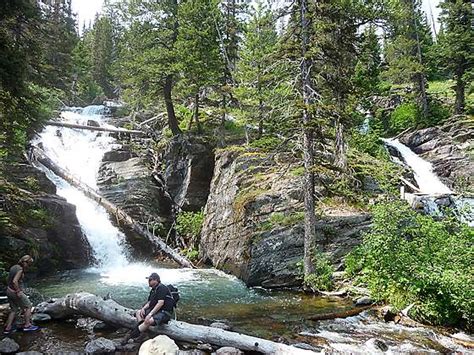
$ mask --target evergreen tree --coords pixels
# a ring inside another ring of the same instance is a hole
[[[455,112],[459,114],[463,113],[465,109],[465,93],[466,89],[472,81],[474,73],[473,69],[474,65],[474,31],[473,27],[474,19],[472,4],[470,0],[446,0],[441,3],[442,12],[441,19],[443,27],[443,35],[439,37],[440,51],[443,63],[456,82],[455,90],[456,94],[455,105]]]
[[[194,111],[193,118],[197,125],[200,132],[199,113],[200,91],[208,86],[216,85],[223,67],[220,54],[218,34],[216,24],[216,20],[219,10],[216,2],[212,0],[186,0],[180,4],[178,12],[179,20],[179,31],[176,45],[176,49],[178,54],[178,65],[182,74],[183,81],[182,86],[186,88],[184,92],[194,98]],[[190,128],[192,123],[190,119]]]
[[[103,16],[99,17],[97,16],[91,32],[93,38],[92,41],[91,55],[92,63],[92,76],[95,81],[102,89],[105,95],[109,98],[115,97],[114,96],[112,80],[112,67],[114,59],[114,53],[113,30],[111,19],[107,16]]]
[[[274,58],[278,37],[275,26],[275,20],[271,11],[263,7],[261,3],[257,3],[257,7],[246,28],[245,34],[236,76],[238,80],[238,97],[252,115],[256,115],[256,121],[258,125],[259,137],[262,137],[264,123],[268,118],[268,114],[270,110],[270,101],[274,90],[275,74]]]

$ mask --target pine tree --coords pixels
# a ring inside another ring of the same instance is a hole
[[[223,66],[220,54],[218,34],[216,24],[216,20],[219,10],[216,2],[211,0],[187,0],[181,3],[178,11],[179,21],[179,31],[176,45],[176,49],[178,53],[178,64],[183,82],[181,86],[185,87],[185,93],[194,98],[194,111],[193,118],[197,125],[200,132],[201,128],[199,118],[200,91],[208,86],[217,85]],[[190,128],[192,123],[190,119]]]
[[[239,86],[237,95],[241,102],[253,116],[256,113],[256,121],[258,125],[259,137],[263,135],[264,123],[268,118],[271,97],[273,93],[275,80],[273,63],[278,37],[275,26],[275,20],[271,11],[264,7],[261,3],[257,3],[256,9],[247,26],[245,32],[242,49],[240,53],[240,59],[238,63],[236,76]]]
[[[114,53],[113,31],[111,19],[107,16],[97,16],[91,32],[92,36],[92,49],[91,53],[92,65],[92,76],[95,81],[102,89],[105,95],[109,98],[115,97],[114,96],[112,80],[112,67],[114,59],[113,55]]]
[[[441,15],[441,20],[443,27],[443,35],[439,37],[440,46],[443,63],[456,82],[455,89],[456,94],[455,105],[455,112],[459,114],[463,113],[465,109],[465,92],[474,75],[474,32],[473,28],[474,18],[472,4],[470,0],[446,0],[441,3],[442,12]]]

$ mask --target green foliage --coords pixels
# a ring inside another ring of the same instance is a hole
[[[190,249],[186,249],[184,252],[185,257],[192,262],[198,261],[199,251],[195,249],[189,248]]]
[[[354,148],[361,152],[366,153],[376,158],[383,159],[388,159],[389,156],[385,147],[383,143],[380,138],[382,133],[378,130],[370,130],[365,134],[360,133],[359,130],[353,130],[349,138],[349,146]]]
[[[375,206],[373,212],[373,226],[370,232],[365,235],[363,244],[346,258],[347,271],[351,275],[357,275],[360,282],[366,283],[375,299],[388,301],[399,309],[403,308],[412,303],[415,305],[411,315],[422,321],[434,324],[473,326],[474,316],[474,291],[472,287],[474,280],[472,261],[474,257],[474,234],[472,229],[452,218],[437,220],[413,211],[405,202],[395,201]]]
[[[191,241],[193,245],[197,243],[200,237],[204,215],[203,211],[195,212],[187,212],[183,211],[178,214],[176,221],[176,231],[187,239]]]
[[[418,108],[416,104],[411,102],[400,104],[391,114],[390,117],[390,129],[391,133],[398,133],[409,128],[414,128],[420,119],[420,114]]]
[[[271,214],[269,219],[259,225],[259,229],[267,231],[271,230],[277,226],[287,227],[296,225],[300,223],[304,220],[304,212],[294,212],[290,214],[285,214],[280,212],[276,212]]]
[[[315,291],[328,291],[332,290],[333,286],[333,280],[332,275],[335,270],[328,257],[323,252],[318,251],[313,254],[312,259],[313,264],[314,268],[314,272],[310,274],[305,276],[303,281],[305,285],[309,287]],[[299,265],[302,270],[302,262],[300,262]]]
[[[265,136],[261,138],[256,140],[255,140],[250,143],[250,147],[255,148],[259,148],[265,151],[272,151],[276,149],[281,145],[282,141],[281,139],[273,136]]]

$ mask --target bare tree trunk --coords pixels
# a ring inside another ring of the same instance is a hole
[[[313,103],[312,97],[314,92],[311,81],[311,67],[312,63],[311,59],[307,58],[307,52],[309,44],[309,25],[307,17],[308,13],[308,4],[307,0],[300,0],[301,50],[302,57],[301,68],[302,92],[304,105],[302,119],[303,141],[304,165],[305,172],[304,175],[304,187],[303,185],[304,197],[305,216],[304,225],[304,275],[307,276],[314,272],[313,258],[315,250],[316,216],[315,217],[314,179],[313,164],[314,166],[313,133],[313,129],[310,125],[311,121],[311,116],[310,107]]]
[[[202,133],[202,129],[201,124],[199,120],[199,91],[195,96],[195,100],[194,115],[194,119],[196,123],[197,127],[198,133]]]
[[[455,113],[458,114],[462,114],[464,113],[465,105],[465,88],[466,84],[464,80],[463,81],[464,70],[460,64],[458,64],[458,67],[456,71],[456,85],[455,89],[456,93],[455,102]]]
[[[166,78],[164,88],[163,86],[164,97],[167,113],[168,119],[168,123],[169,127],[174,135],[177,135],[183,133],[179,127],[177,119],[175,114],[174,107],[172,99],[172,76],[169,74]]]
[[[335,144],[335,166],[345,171],[347,168],[347,147],[344,138],[344,127],[339,117],[335,121],[335,129],[336,133]]]
[[[142,131],[136,130],[130,130],[122,128],[116,128],[100,127],[84,125],[75,124],[63,122],[50,121],[46,121],[44,125],[50,125],[54,126],[70,128],[75,129],[81,129],[95,131],[101,131],[119,133],[124,133],[136,135],[146,135],[146,133]]]
[[[167,324],[161,325],[158,327],[152,327],[148,330],[155,334],[164,334],[175,340],[193,343],[208,343],[219,346],[228,346],[251,352],[259,352],[265,354],[295,354],[297,355],[314,354],[314,352],[267,340],[221,329],[191,324],[179,321],[172,320]],[[47,302],[40,303],[36,308],[36,312],[49,314],[54,319],[59,319],[68,318],[75,314],[79,314],[95,318],[117,327],[125,327],[132,329],[138,324],[133,314],[135,311],[124,307],[111,299],[107,300],[89,293],[80,293],[70,294],[63,298],[58,299],[51,303]]]

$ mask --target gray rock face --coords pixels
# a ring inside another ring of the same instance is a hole
[[[9,167],[7,178],[10,182],[23,189],[25,196],[22,200],[20,205],[13,203],[18,209],[18,214],[27,216],[27,218],[16,218],[12,215],[12,219],[17,227],[6,231],[0,239],[0,258],[8,264],[15,264],[21,255],[32,253],[35,258],[35,267],[39,273],[46,273],[63,269],[69,269],[85,267],[89,264],[91,257],[91,248],[82,232],[75,213],[75,206],[69,203],[62,197],[55,195],[56,189],[54,185],[43,172],[27,164],[14,164]],[[4,199],[9,200],[9,195],[5,194]]]
[[[258,153],[241,153],[234,151],[223,151],[217,156],[215,172],[211,185],[211,190],[206,207],[200,246],[201,254],[216,267],[231,273],[242,279],[248,286],[281,287],[296,286],[300,284],[298,262],[302,260],[304,250],[303,231],[303,202],[301,177],[291,174],[292,168],[296,167],[289,156],[281,155],[272,156]],[[318,224],[318,243],[321,249],[326,252],[336,267],[340,265],[345,254],[361,242],[360,232],[368,228],[370,224],[370,216],[363,213],[342,210],[328,211]]]
[[[245,353],[240,350],[236,348],[232,347],[223,347],[218,349],[217,349],[215,353],[218,355],[242,355]]]
[[[121,208],[138,221],[145,222],[152,222],[161,226],[163,231],[168,229],[162,227],[169,224],[171,213],[171,201],[169,197],[162,187],[156,185],[151,176],[151,172],[143,158],[136,157],[126,148],[122,147],[121,149],[111,151],[105,154],[99,170],[98,179],[98,183],[99,189],[102,195],[111,202]]]
[[[116,348],[114,342],[111,340],[101,337],[91,341],[87,344],[85,348],[85,352],[93,354],[109,353],[114,352]]]
[[[201,141],[196,138],[189,138],[182,136],[178,136],[171,141],[169,146],[161,159],[166,165],[163,175],[166,185],[167,190],[170,194],[175,202],[185,211],[199,211],[206,203],[210,189],[210,183],[213,175],[214,167],[214,154],[211,146],[207,143]]]
[[[474,122],[463,116],[455,116],[441,126],[427,128],[403,135],[399,140],[404,144],[408,146],[416,153],[433,164],[433,170],[443,181],[447,185],[456,192],[465,192],[470,194],[474,194],[474,161],[472,153],[474,146]]]
[[[0,353],[5,354],[14,353],[18,351],[20,347],[19,346],[13,339],[9,338],[5,338],[0,341]]]

